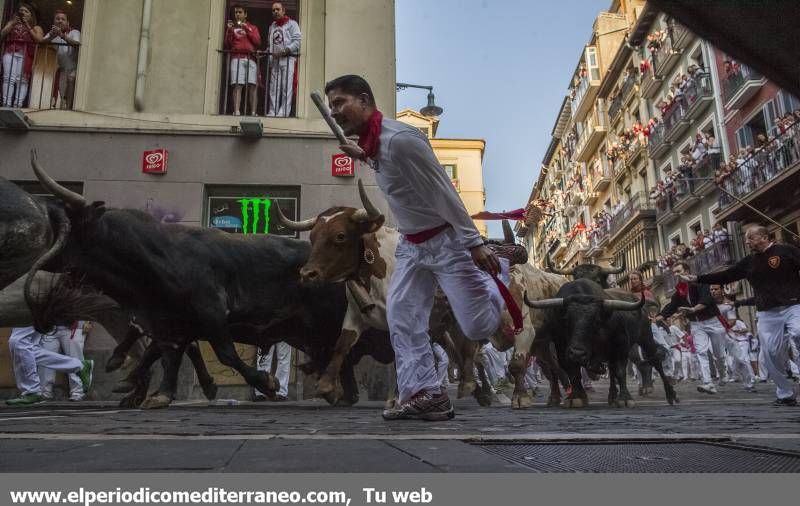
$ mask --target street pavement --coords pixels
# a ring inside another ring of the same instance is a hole
[[[800,407],[773,407],[774,387],[761,382],[756,393],[745,392],[739,384],[724,385],[716,396],[697,393],[695,383],[680,383],[677,388],[682,403],[669,407],[658,382],[654,393],[646,398],[637,397],[636,408],[611,408],[606,404],[607,382],[599,381],[591,395],[588,409],[545,408],[545,391],[541,390],[532,409],[512,411],[504,395],[501,404],[483,409],[472,399],[455,399],[456,418],[450,422],[384,421],[381,417],[382,402],[362,402],[351,408],[330,407],[321,400],[277,403],[179,402],[164,410],[122,410],[110,402],[50,403],[24,408],[0,408],[0,472],[198,471],[219,472],[529,472],[530,468],[481,448],[480,442],[563,442],[581,443],[646,441],[667,442],[708,441],[767,448],[800,458]]]

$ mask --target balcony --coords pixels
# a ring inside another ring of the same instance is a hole
[[[741,199],[750,200],[757,196],[761,196],[773,189],[769,196],[769,206],[779,210],[783,205],[796,206],[796,198],[793,194],[796,184],[786,184],[786,178],[797,172],[800,167],[800,125],[796,122],[793,126],[753,155],[740,164],[731,175],[722,182],[721,188],[727,192]],[[736,203],[729,195],[724,193],[720,195],[720,214]]]
[[[256,51],[243,56],[243,53],[229,50],[217,50],[223,57],[223,67],[219,115],[234,115],[238,114],[246,116],[286,117],[296,117],[296,94],[294,88],[294,72],[287,71],[288,68],[296,68],[300,55],[282,56],[273,56],[267,51]],[[255,87],[255,111],[247,98],[252,91]],[[235,90],[231,82],[242,82],[244,89]],[[251,79],[258,82],[259,76],[263,76],[261,84],[250,84]],[[240,97],[239,105],[235,103],[237,96]],[[274,73],[269,70],[275,68]]]
[[[742,64],[738,70],[727,77],[723,82],[723,93],[725,101],[725,108],[731,110],[740,109],[759,91],[766,81],[761,74]]]
[[[635,86],[635,78],[630,74],[624,81],[619,92],[611,103],[608,110],[609,120],[613,123],[615,122],[619,114],[622,110],[628,96]]]
[[[652,54],[647,69],[642,73],[641,80],[641,92],[642,98],[650,99],[654,98],[660,86],[663,81],[663,77],[655,73],[654,68],[658,59],[656,54]]]
[[[706,274],[719,271],[732,265],[735,260],[731,248],[732,243],[729,241],[721,241],[713,244],[707,248],[691,257],[686,260],[690,267],[692,273],[696,275]],[[665,293],[670,294],[674,291],[677,280],[669,268],[662,271],[664,282]]]
[[[583,120],[587,114],[592,108],[597,97],[601,81],[599,80],[590,80],[588,76],[581,79],[576,92],[575,97],[572,101],[571,108],[574,121],[578,122]]]
[[[591,188],[593,192],[602,192],[611,184],[611,170],[609,167],[607,162],[603,161],[603,162],[596,160],[592,167],[591,174],[592,182],[592,186]]]
[[[673,198],[673,210],[677,213],[681,213],[687,210],[700,200],[702,199],[694,192],[695,182],[691,180],[679,179],[675,182],[676,192]]]
[[[39,110],[54,109],[72,110],[80,46],[62,43],[46,42],[41,43],[9,42],[0,44],[0,53],[8,57],[11,74],[24,73],[22,68],[14,68],[14,62],[22,66],[25,58],[17,60],[10,58],[13,53],[33,56],[27,88],[15,86],[12,80],[3,83],[1,92],[2,98],[2,107]],[[59,61],[64,62],[65,68],[59,68]]]
[[[607,242],[608,235],[608,231],[604,229],[605,230],[599,230],[590,234],[589,241],[589,246],[584,256],[593,258],[598,257],[603,253],[604,246]]]
[[[630,167],[633,166],[645,150],[645,143],[637,138],[631,142],[626,151],[626,165]]]
[[[580,253],[585,253],[589,250],[590,244],[586,231],[578,231],[573,237],[569,239],[564,256],[564,261],[566,264],[570,264],[575,256]]]
[[[640,192],[633,195],[629,201],[618,211],[612,217],[610,221],[609,232],[609,237],[612,242],[624,232],[628,230],[634,224],[641,219],[652,218],[654,214],[652,207],[646,193]]]
[[[685,26],[675,20],[671,20],[668,25],[668,32],[670,35],[672,42],[672,47],[676,50],[682,51],[688,47],[695,39],[695,34]]]
[[[613,175],[615,181],[622,181],[627,173],[624,157],[621,156],[615,160],[613,166]]]
[[[591,115],[587,120],[576,147],[576,155],[575,160],[581,162],[587,162],[597,150],[602,142],[607,132],[607,128],[603,111],[599,107],[595,107]]]
[[[665,127],[663,122],[656,125],[651,131],[648,141],[648,151],[650,158],[658,159],[669,151],[670,143],[665,140]]]
[[[687,106],[686,116],[690,120],[697,118],[713,101],[714,97],[714,93],[710,74],[695,74],[693,82],[686,90],[684,95]]]
[[[674,142],[684,133],[689,126],[691,122],[687,115],[687,107],[685,97],[679,95],[675,100],[663,118],[665,136],[665,140],[669,142]]]
[[[721,153],[710,153],[695,164],[693,170],[693,177],[699,179],[694,182],[694,193],[701,197],[704,197],[716,191],[716,185],[714,181],[715,171],[720,165],[722,158]]]
[[[666,36],[656,54],[658,57],[654,63],[654,68],[656,75],[663,76],[670,72],[675,65],[681,58],[681,51],[675,48],[673,45],[671,35]]]
[[[658,224],[668,224],[676,220],[680,216],[674,209],[674,195],[667,195],[658,198],[655,203],[656,211],[656,220]]]

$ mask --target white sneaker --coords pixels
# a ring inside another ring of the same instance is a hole
[[[706,383],[708,384],[704,384],[697,387],[697,391],[702,393],[711,394],[716,394],[717,390],[715,385],[711,383]]]

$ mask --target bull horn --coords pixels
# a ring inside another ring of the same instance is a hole
[[[619,267],[601,267],[601,272],[606,275],[611,274],[621,274],[625,269],[624,265]]]
[[[294,221],[287,219],[280,209],[280,206],[276,203],[274,207],[279,222],[286,227],[291,230],[296,231],[307,231],[311,230],[314,226],[316,222],[316,218],[309,219],[302,221]]]
[[[574,269],[570,268],[566,269],[559,269],[555,267],[552,263],[552,259],[549,255],[545,255],[546,261],[546,270],[551,273],[563,275],[567,276],[573,274]]]
[[[535,301],[530,301],[527,296],[527,291],[525,291],[523,295],[523,299],[525,304],[529,307],[539,309],[545,309],[549,308],[562,307],[564,302],[564,298],[558,298],[546,299]]]
[[[610,310],[632,311],[641,309],[645,303],[645,297],[642,295],[641,299],[637,302],[631,302],[619,300],[604,300],[603,305],[605,309]]]
[[[60,185],[48,175],[38,161],[37,151],[34,148],[31,152],[31,162],[33,170],[37,178],[45,189],[64,202],[73,206],[82,208],[86,206],[86,201],[84,197],[67,189]]]
[[[379,209],[372,204],[367,195],[361,179],[359,177],[358,182],[358,189],[361,201],[368,216],[370,220],[377,219],[382,214]]]
[[[504,219],[502,222],[502,226],[504,238],[504,242],[511,244],[515,244],[516,242],[513,230],[508,220]]]

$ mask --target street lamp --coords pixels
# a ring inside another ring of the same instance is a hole
[[[409,87],[429,90],[427,97],[428,102],[426,106],[420,109],[420,113],[425,116],[432,117],[440,116],[443,112],[443,109],[435,104],[434,101],[433,86],[428,86],[418,85],[398,82],[396,85],[396,91],[404,90]]]

